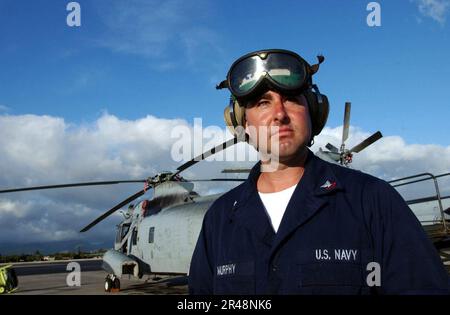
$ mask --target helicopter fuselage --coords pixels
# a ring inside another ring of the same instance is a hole
[[[175,198],[181,200],[159,211],[155,211],[144,201],[139,202],[134,208],[129,218],[125,219],[118,227],[114,251],[121,253],[133,259],[138,263],[139,277],[145,274],[188,274],[190,261],[201,227],[204,215],[211,205],[221,194],[191,197]],[[104,259],[106,267],[106,271],[117,275],[128,274],[135,274],[134,270],[125,271],[121,270],[112,270],[110,266],[120,266],[120,262],[115,260],[121,256],[115,255],[105,255]],[[171,196],[166,194],[166,198]]]

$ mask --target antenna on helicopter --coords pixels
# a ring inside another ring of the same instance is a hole
[[[325,151],[320,148],[318,152],[318,156],[330,161],[338,162],[342,165],[348,166],[347,165],[352,162],[353,153],[358,153],[373,143],[382,138],[382,134],[379,130],[349,150],[345,146],[345,142],[348,138],[349,134],[350,118],[351,105],[350,101],[345,103],[345,108],[343,126],[342,140],[339,150],[335,145],[328,143],[325,147],[330,151]]]

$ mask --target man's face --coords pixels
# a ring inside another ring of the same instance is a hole
[[[306,99],[303,95],[295,96],[286,96],[274,91],[268,91],[262,95],[248,102],[245,109],[246,119],[246,131],[250,137],[250,142],[255,146],[257,146],[260,152],[267,152],[270,156],[277,155],[278,161],[282,162],[294,159],[300,154],[304,153],[311,137],[311,124],[309,112]]]

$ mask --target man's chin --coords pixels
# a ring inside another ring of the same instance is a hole
[[[280,152],[276,155],[271,155],[272,159],[276,160],[281,163],[285,164],[289,162],[295,161],[303,158],[307,151],[307,146],[303,146],[299,148],[280,149]]]
[[[307,145],[295,145],[291,143],[285,143],[281,145],[275,150],[268,150],[263,148],[259,148],[259,152],[263,161],[271,161],[283,163],[301,159],[307,151]],[[269,151],[269,153],[263,153]]]

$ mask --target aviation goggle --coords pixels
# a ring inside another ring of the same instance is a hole
[[[233,63],[226,77],[228,78],[215,87],[221,89],[227,87],[235,98],[242,99],[250,96],[254,93],[261,92],[262,88],[274,88],[281,91],[289,93],[300,92],[308,87],[311,83],[311,75],[317,71],[318,67],[312,67],[302,58],[297,54],[288,50],[274,49],[269,50],[263,50],[250,53],[240,58]],[[319,57],[319,64],[323,61],[323,57]]]

